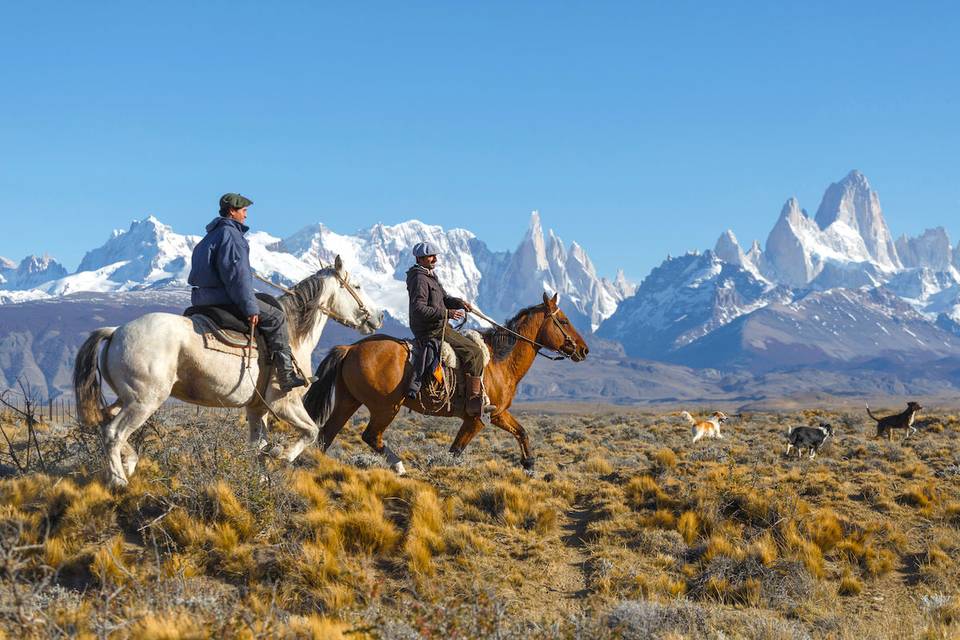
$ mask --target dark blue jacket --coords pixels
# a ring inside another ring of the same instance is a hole
[[[194,247],[188,283],[193,286],[191,297],[192,305],[236,305],[245,317],[259,314],[259,307],[254,296],[253,279],[249,259],[249,246],[244,236],[249,227],[227,217],[217,217],[206,226],[207,235]]]

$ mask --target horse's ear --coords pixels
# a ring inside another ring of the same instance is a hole
[[[343,270],[343,262],[340,255],[338,254],[335,259],[334,268],[338,273],[342,274]]]
[[[543,298],[543,303],[550,309],[556,308],[558,302],[558,298],[559,294],[556,292],[552,298],[544,291]]]

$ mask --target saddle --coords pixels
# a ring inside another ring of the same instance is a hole
[[[235,355],[244,356],[248,347],[249,335],[249,325],[246,319],[238,317],[228,306],[208,305],[199,305],[187,308],[182,315],[192,319],[196,328],[203,335],[205,348]],[[255,293],[255,297],[277,308],[282,309],[281,305],[274,297],[264,293]],[[255,333],[255,339],[249,347],[262,353],[266,352],[259,329]]]
[[[435,339],[404,341],[408,351],[408,361],[413,371],[413,377],[409,389],[416,388],[418,401],[428,413],[439,413],[445,411],[460,412],[465,406],[465,391],[464,372],[460,369],[456,353],[449,343]],[[491,358],[490,351],[477,331],[469,330],[463,334],[478,344],[483,354],[483,365],[485,369]],[[485,404],[489,404],[489,399],[484,391]]]

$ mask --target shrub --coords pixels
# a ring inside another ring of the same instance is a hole
[[[820,509],[807,523],[807,529],[811,538],[820,548],[824,552],[830,552],[843,537],[843,528],[839,519],[835,512],[829,509]]]
[[[677,529],[683,537],[687,544],[691,544],[696,540],[699,530],[699,520],[695,512],[691,511],[685,511],[680,517],[677,522]]]
[[[655,461],[661,466],[665,468],[674,468],[677,464],[677,457],[674,451],[668,448],[662,448],[655,453],[654,456]]]
[[[613,466],[607,458],[598,453],[594,453],[585,460],[584,465],[584,469],[589,472],[604,475],[610,474],[613,470]]]
[[[845,570],[841,578],[838,588],[838,592],[840,595],[847,596],[859,595],[862,591],[864,586],[861,580],[850,572],[849,570]]]

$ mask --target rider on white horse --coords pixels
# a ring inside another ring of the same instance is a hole
[[[286,392],[308,383],[294,370],[285,314],[281,309],[255,297],[252,272],[249,260],[249,246],[243,235],[250,229],[245,224],[247,209],[253,202],[240,194],[228,193],[221,197],[219,216],[206,226],[207,235],[194,247],[188,283],[193,286],[190,300],[194,306],[204,305],[221,307],[241,319],[246,319],[251,327],[259,327],[274,366],[279,387]]]

